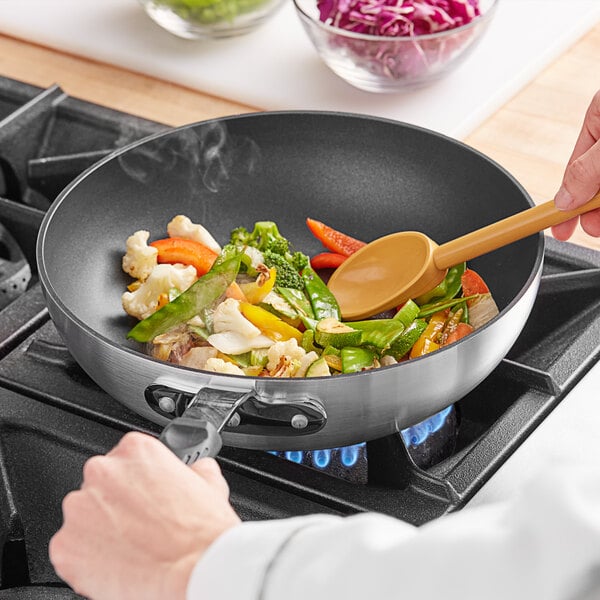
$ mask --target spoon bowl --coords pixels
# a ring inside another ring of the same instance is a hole
[[[441,245],[437,244],[423,233],[411,231],[394,233],[374,240],[349,257],[338,267],[329,280],[328,286],[338,301],[343,318],[347,320],[362,319],[397,306],[432,289],[442,281],[450,267],[475,258],[579,215],[600,208],[600,191],[587,203],[575,209],[564,211],[556,208],[553,200],[549,201],[506,218]]]

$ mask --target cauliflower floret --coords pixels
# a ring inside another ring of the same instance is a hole
[[[122,269],[131,276],[142,281],[146,280],[157,263],[157,258],[158,250],[152,246],[148,246],[149,231],[141,230],[136,232],[126,240],[126,253],[123,257],[122,262]]]
[[[250,322],[241,312],[239,306],[239,301],[233,298],[227,298],[216,307],[213,316],[213,330],[215,333],[230,332],[235,332],[245,337],[250,338],[260,335],[260,329]]]
[[[297,340],[294,337],[288,340],[274,343],[269,349],[267,355],[268,359],[267,368],[269,372],[276,370],[283,357],[286,357],[290,363],[297,361],[298,366],[306,353],[304,349],[298,346]]]
[[[243,370],[236,365],[232,363],[219,358],[209,358],[204,366],[204,370],[210,371],[218,373],[241,375],[245,375],[244,374]]]
[[[122,296],[122,304],[125,311],[129,314],[141,320],[146,318],[157,310],[160,294],[168,294],[174,287],[182,293],[196,281],[196,269],[192,266],[185,266],[181,264],[158,264],[151,272],[145,281],[139,288],[132,292],[125,292]]]
[[[221,252],[221,247],[210,233],[202,225],[193,223],[187,216],[181,215],[177,215],[167,224],[167,232],[170,237],[177,237],[191,240],[199,242],[211,249],[217,253]]]
[[[208,343],[224,354],[235,355],[243,354],[254,349],[262,348],[266,348],[274,344],[273,340],[261,334],[253,337],[247,337],[236,332],[232,331],[224,331],[226,332],[217,333],[210,335],[207,339]]]

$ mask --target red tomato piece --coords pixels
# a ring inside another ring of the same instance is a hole
[[[463,296],[470,296],[478,294],[485,294],[490,292],[489,288],[479,274],[470,269],[466,269],[464,273],[461,277]]]

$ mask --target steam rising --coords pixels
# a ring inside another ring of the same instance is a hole
[[[216,193],[233,181],[244,176],[251,175],[258,170],[260,159],[260,151],[256,143],[248,137],[230,135],[225,124],[221,122],[208,122],[201,125],[177,130],[169,134],[152,139],[121,154],[118,158],[119,164],[128,176],[143,184],[147,185],[170,172],[175,172],[178,178],[186,178],[194,193],[205,191]],[[119,142],[123,143],[135,138],[135,133],[128,130],[122,132]]]

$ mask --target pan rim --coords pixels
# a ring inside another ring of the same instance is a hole
[[[49,226],[55,214],[71,192],[93,173],[104,165],[125,153],[154,140],[202,125],[245,119],[296,116],[332,117],[382,123],[422,132],[463,148],[497,169],[520,191],[530,207],[536,206],[530,195],[516,178],[506,169],[492,158],[462,141],[442,133],[417,125],[384,117],[343,111],[305,110],[278,110],[274,111],[259,111],[213,118],[194,122],[176,127],[170,127],[163,131],[146,136],[117,149],[90,166],[67,185],[59,194],[45,214],[41,223],[36,243],[36,259],[39,277],[43,291],[67,319],[89,335],[116,350],[185,372],[203,375],[215,375],[211,372],[168,363],[116,342],[95,330],[73,313],[64,303],[50,280],[46,268],[45,251],[45,243]],[[541,273],[545,248],[545,235],[539,231],[535,262],[527,279],[519,291],[513,298],[493,319],[476,331],[484,331],[509,312],[517,305]],[[336,375],[334,379],[372,375],[418,362],[429,357],[425,355],[411,360],[371,370]],[[305,382],[306,378],[249,377],[244,375],[219,374],[224,377],[247,381]],[[440,348],[436,354],[455,349],[458,345],[468,343],[470,335],[449,346]],[[323,376],[310,379],[329,381],[330,377]]]

